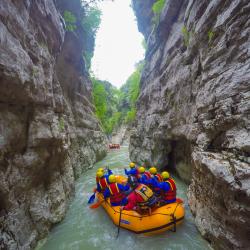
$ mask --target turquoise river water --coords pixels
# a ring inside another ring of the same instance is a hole
[[[53,228],[46,241],[37,248],[37,250],[83,250],[113,250],[117,249],[122,250],[161,250],[165,249],[174,250],[202,250],[211,249],[206,241],[200,235],[195,226],[193,218],[187,204],[186,192],[187,186],[176,177],[175,178],[177,185],[177,196],[185,200],[185,209],[186,211],[184,223],[177,227],[177,232],[168,231],[162,234],[154,236],[149,236],[137,235],[123,229],[120,230],[119,236],[116,240],[117,228],[112,222],[102,207],[95,209],[90,209],[87,202],[92,193],[93,188],[95,185],[95,173],[97,168],[108,166],[116,174],[124,174],[124,167],[127,167],[129,163],[128,147],[124,146],[119,150],[110,151],[108,155],[101,161],[95,164],[94,168],[84,173],[76,182],[76,194],[70,205],[68,212],[64,220]]]

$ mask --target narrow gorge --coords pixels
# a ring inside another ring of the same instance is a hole
[[[93,78],[90,74],[90,66],[95,44],[95,33],[97,29],[91,30],[87,24],[88,0],[1,0],[0,5],[0,217],[0,249],[35,249],[39,241],[46,238],[53,227],[64,219],[77,191],[77,198],[85,205],[88,185],[95,185],[94,169],[86,171],[93,167],[103,167],[105,162],[123,173],[123,164],[128,164],[127,149],[122,149],[120,155],[112,153],[106,158],[109,142],[129,144],[129,159],[138,165],[153,166],[176,175],[188,185],[187,201],[199,232],[214,249],[249,249],[250,243],[250,20],[250,0],[130,0],[136,17],[139,30],[145,38],[145,59],[137,64],[133,73],[118,91],[109,82]],[[85,207],[79,214],[86,217],[87,224],[82,226],[81,230],[92,230],[98,216],[86,214],[92,210]],[[128,235],[122,246],[128,249],[142,249],[140,239]],[[95,234],[93,242],[114,240],[109,232],[104,235]],[[148,238],[150,249],[157,247],[157,241]],[[159,237],[159,250],[168,247],[166,243]],[[86,246],[90,249],[98,247],[86,240]],[[83,180],[81,188],[75,186],[79,177]],[[102,249],[110,249],[106,241]],[[117,166],[112,166],[114,162],[112,157],[116,157]],[[82,245],[73,246],[83,250]],[[187,249],[194,249],[188,245]],[[132,238],[133,244],[128,240]]]

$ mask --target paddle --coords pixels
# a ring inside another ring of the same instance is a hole
[[[117,234],[116,239],[118,238],[120,229],[121,219],[122,210],[120,207],[119,221]]]
[[[101,200],[103,201],[99,201],[96,203],[91,205],[90,207],[91,209],[95,209],[99,207],[105,200]]]
[[[95,199],[95,196],[96,190],[93,194],[93,196],[92,194],[88,201],[88,204],[92,204],[93,203]]]

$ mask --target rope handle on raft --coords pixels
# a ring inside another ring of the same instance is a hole
[[[175,232],[176,232],[176,218],[173,213],[172,215],[171,213],[172,220],[173,218],[174,225],[173,230],[170,231]]]
[[[178,206],[183,203],[183,200],[182,200],[178,198],[177,201],[176,199],[177,204],[173,213],[169,215],[173,218],[172,219],[174,224],[173,230],[170,231],[175,232],[176,232],[176,218],[175,213]]]

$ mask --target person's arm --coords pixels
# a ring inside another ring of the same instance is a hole
[[[156,179],[156,177],[152,177],[154,178],[151,178],[151,184],[156,187],[157,187],[159,183]]]
[[[129,171],[125,168],[124,167],[124,171],[126,175],[129,175]]]
[[[122,192],[126,192],[125,191],[129,190],[129,185],[123,185],[118,183],[118,187]]]
[[[125,205],[123,209],[126,210],[133,210],[133,209],[136,205],[136,200],[135,196],[131,194],[128,198],[128,204],[126,206]]]
[[[101,188],[98,182],[97,185],[97,191],[100,192],[101,192]]]
[[[110,193],[109,188],[106,188],[104,192],[104,197],[105,199],[109,197],[110,195]]]
[[[169,183],[165,182],[160,182],[158,185],[159,188],[166,192],[170,190],[170,186]]]
[[[162,182],[164,183],[160,183],[162,184],[160,185],[162,189],[166,192],[170,190],[170,184],[166,182]]]
[[[108,167],[108,175],[109,175],[113,174],[112,169],[111,171]]]
[[[148,185],[150,184],[150,180],[148,180],[145,174],[143,174],[141,180],[143,184]]]
[[[137,173],[137,169],[134,168],[130,170],[129,173],[131,175],[136,175]]]

